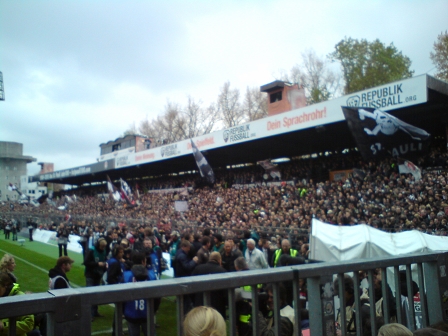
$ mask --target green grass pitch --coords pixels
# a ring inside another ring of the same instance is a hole
[[[15,258],[16,266],[14,273],[17,277],[22,291],[36,293],[48,291],[48,270],[55,266],[58,255],[58,247],[53,245],[46,244],[34,241],[30,243],[27,238],[22,246],[17,241],[5,240],[3,234],[0,234],[0,258],[6,253],[12,254]],[[176,312],[176,304],[174,298],[164,298],[157,314],[157,323],[161,327],[156,329],[157,336],[168,336],[175,335],[177,331]],[[111,335],[114,309],[109,305],[104,305],[99,308],[100,313],[105,316],[101,318],[96,318],[92,324],[92,335],[102,336],[103,335]],[[75,260],[72,269],[67,275],[73,287],[81,287],[85,286],[84,268],[82,264],[82,255],[74,252],[68,251],[69,257]],[[123,320],[124,333],[126,334],[126,324]]]

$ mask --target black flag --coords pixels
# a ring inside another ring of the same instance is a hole
[[[190,139],[192,147],[194,157],[200,173],[202,177],[206,179],[209,183],[213,184],[215,181],[215,176],[213,171],[211,167],[203,155],[191,139]]]
[[[364,159],[368,160],[377,157],[391,156],[398,157],[410,157],[420,155],[426,152],[429,142],[430,134],[424,130],[408,124],[393,116],[378,109],[362,107],[342,107],[345,118],[360,151]]]
[[[111,198],[117,202],[120,201],[121,197],[120,193],[118,190],[112,182],[109,176],[107,174],[107,186],[110,197]]]

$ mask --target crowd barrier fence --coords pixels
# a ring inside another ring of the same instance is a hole
[[[370,314],[375,317],[375,295],[373,289],[373,271],[379,267],[383,273],[382,293],[385,302],[388,298],[387,282],[395,282],[397,306],[401,307],[400,279],[398,272],[400,268],[405,268],[408,296],[412,298],[411,267],[414,263],[418,270],[418,279],[413,279],[420,285],[420,307],[423,327],[442,321],[448,322],[448,286],[447,275],[448,253],[417,254],[328,263],[311,263],[302,265],[241,272],[180,278],[105,286],[54,290],[42,293],[8,297],[1,299],[0,319],[9,318],[12,327],[16,317],[29,314],[47,313],[47,336],[61,335],[70,336],[91,334],[91,306],[115,303],[115,335],[121,335],[123,326],[122,315],[124,301],[146,300],[147,305],[148,335],[155,335],[154,308],[154,298],[176,296],[177,306],[177,335],[182,336],[182,323],[184,315],[183,301],[185,296],[196,293],[203,296],[205,305],[210,304],[211,290],[226,290],[228,298],[229,335],[236,336],[236,327],[235,288],[251,285],[252,292],[253,335],[259,335],[258,316],[258,283],[272,283],[274,299],[274,330],[276,335],[280,335],[280,316],[279,307],[280,303],[279,282],[291,282],[293,287],[293,298],[299,298],[299,278],[307,280],[310,323],[310,331],[312,336],[335,335],[335,310],[333,294],[330,290],[333,278],[339,277],[339,294],[344,292],[343,274],[350,272],[357,274],[360,269],[369,273]],[[301,335],[300,325],[301,305],[294,305],[294,335]],[[360,316],[356,315],[356,335],[362,335],[362,328]],[[355,310],[360,311],[360,294],[355,289]],[[371,327],[372,335],[377,335],[377,328],[375,318],[371,318]],[[386,323],[390,322],[390,311],[386,304],[384,311],[384,318]],[[391,279],[387,277],[386,268],[394,268],[394,275]],[[358,277],[354,277],[354,287],[359,289],[360,283]],[[397,315],[398,322],[402,322],[403,316],[399,309]],[[340,303],[343,308],[346,302],[342,294]],[[341,309],[341,320],[345,320],[345,310]],[[342,324],[341,329],[342,335],[346,335],[346,328]],[[14,335],[16,331],[11,328],[8,335]],[[415,322],[411,325],[411,331],[417,328]],[[412,322],[415,318],[415,312],[411,310]]]

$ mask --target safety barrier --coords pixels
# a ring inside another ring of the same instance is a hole
[[[344,292],[343,278],[345,273],[366,270],[369,275],[370,316],[375,316],[375,295],[373,289],[373,271],[379,267],[383,273],[382,290],[383,299],[387,302],[388,296],[386,282],[394,283],[397,307],[401,307],[400,279],[398,273],[400,267],[405,268],[408,296],[412,298],[412,279],[411,266],[418,268],[416,281],[420,287],[422,328],[441,321],[448,322],[448,279],[447,275],[448,253],[433,253],[407,255],[392,257],[328,263],[311,263],[297,266],[212,275],[104,286],[55,290],[44,293],[8,297],[0,299],[0,319],[9,318],[12,327],[16,317],[30,314],[47,313],[47,336],[64,335],[91,335],[91,306],[115,303],[115,317],[116,335],[121,335],[123,303],[127,301],[140,300],[147,300],[148,335],[153,335],[155,331],[154,314],[154,298],[173,296],[177,297],[177,335],[182,335],[183,301],[185,295],[196,293],[203,293],[205,306],[210,303],[210,292],[216,290],[227,290],[229,306],[228,310],[230,335],[236,335],[235,288],[252,285],[252,310],[254,335],[259,335],[258,318],[258,300],[257,285],[261,283],[272,283],[274,299],[274,328],[276,335],[280,335],[279,312],[279,282],[292,282],[294,298],[299,298],[299,278],[307,279],[310,326],[312,336],[333,335],[335,331],[335,314],[333,297],[324,288],[329,286],[336,275],[339,279],[339,294]],[[300,305],[295,305],[294,335],[300,335]],[[363,334],[360,316],[356,315],[357,336]],[[360,311],[360,293],[355,290],[355,310]],[[386,323],[390,321],[390,312],[386,304],[384,311],[384,318]],[[371,317],[372,335],[378,334],[375,319]],[[391,279],[387,278],[386,268],[392,268],[395,272]],[[359,278],[354,276],[354,288],[360,288]],[[399,308],[397,314],[398,323],[403,321],[403,317]],[[341,309],[341,321],[345,320],[345,310]],[[346,328],[342,323],[341,328],[342,335],[346,335]],[[345,307],[345,298],[341,295],[341,306]],[[415,320],[414,310],[411,310],[411,321]],[[9,334],[13,336],[15,331],[11,329]],[[414,322],[411,329],[417,328]]]

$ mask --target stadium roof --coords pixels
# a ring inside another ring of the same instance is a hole
[[[231,128],[215,132],[192,139],[214,169],[238,164],[251,163],[262,160],[298,156],[329,151],[339,151],[356,146],[342,112],[341,106],[354,106],[377,107],[410,124],[426,130],[434,137],[442,137],[446,140],[446,126],[448,122],[448,83],[436,79],[427,75],[416,77],[391,83],[299,109],[268,117]],[[136,153],[124,150],[112,153],[102,161],[89,165],[30,177],[30,182],[48,182],[75,185],[106,181],[108,174],[112,180],[120,178],[128,179],[197,170],[192,153],[190,139]]]

